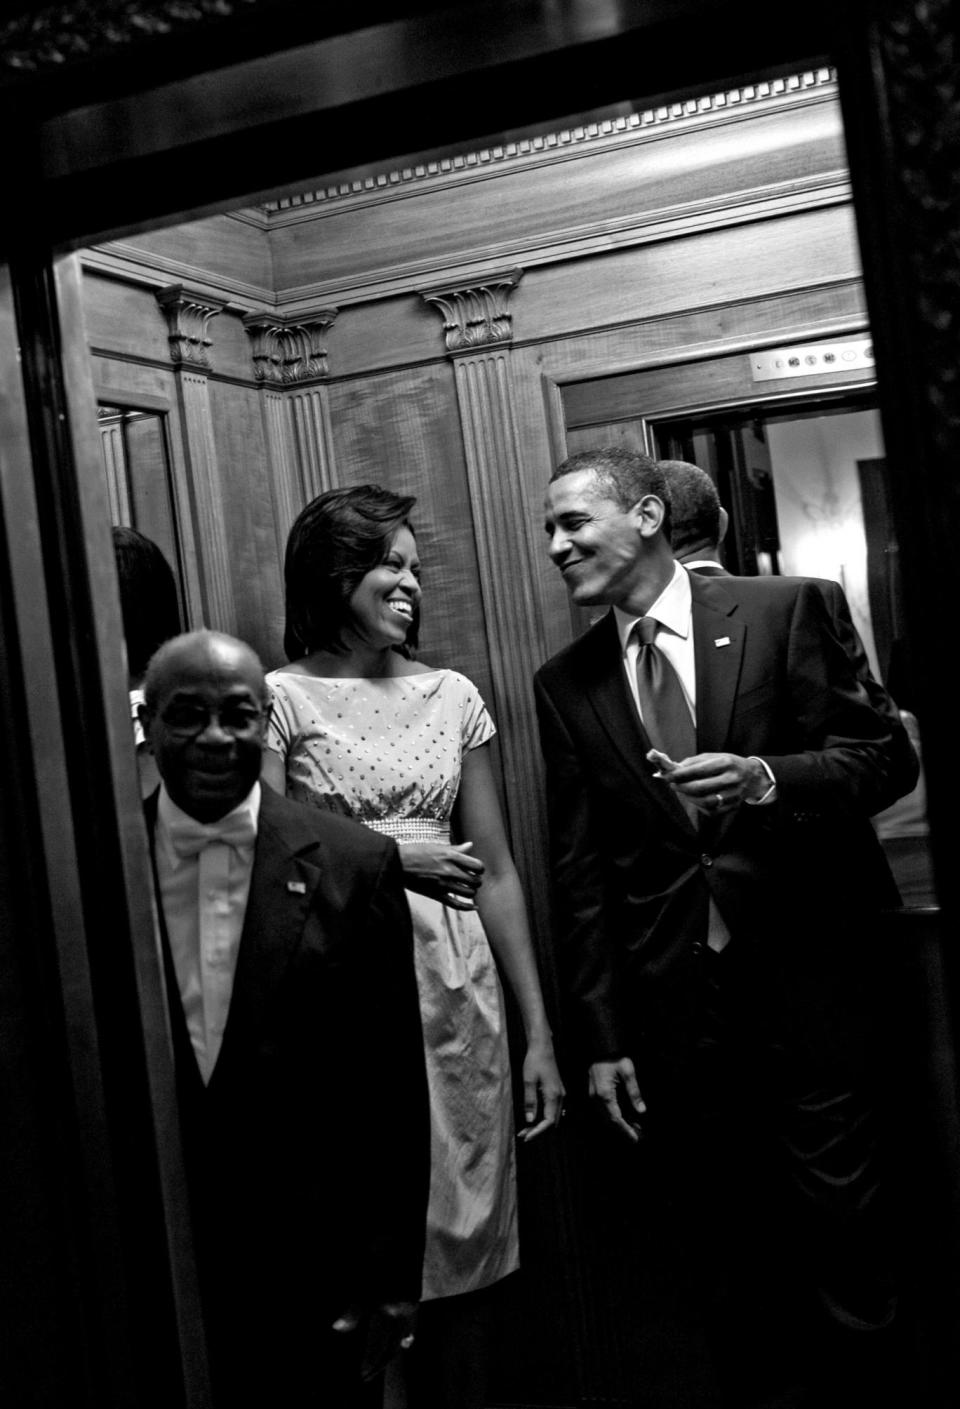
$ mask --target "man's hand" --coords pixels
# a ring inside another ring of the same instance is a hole
[[[758,802],[771,787],[769,776],[758,758],[740,756],[727,753],[706,753],[694,755],[678,762],[671,761],[658,751],[652,749],[647,755],[648,760],[658,766],[659,774],[667,784],[705,813],[713,815],[729,812],[747,801]]]
[[[437,900],[446,905],[463,910],[476,910],[476,893],[483,881],[484,865],[479,858],[471,855],[473,842],[454,844],[438,842],[400,842],[399,849],[405,884],[408,889]]]
[[[407,1302],[392,1302],[378,1305],[368,1313],[356,1306],[349,1307],[333,1324],[333,1330],[339,1334],[355,1332],[365,1322],[363,1346],[360,1369],[361,1377],[365,1380],[374,1379],[400,1350],[409,1349],[413,1344],[417,1303]]]
[[[602,1104],[607,1118],[632,1142],[638,1142],[642,1133],[639,1118],[647,1111],[636,1078],[634,1066],[630,1058],[625,1057],[614,1061],[595,1062],[591,1065],[589,1075],[589,1090],[591,1098]],[[629,1107],[629,1117],[624,1111],[623,1106]]]

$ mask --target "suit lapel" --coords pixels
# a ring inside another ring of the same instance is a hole
[[[624,675],[620,645],[614,614],[611,610],[595,628],[591,638],[584,638],[585,653],[584,674],[586,693],[600,721],[628,767],[644,782],[649,781],[650,767],[645,756],[652,745],[636,713]]]
[[[185,1017],[162,901],[156,854],[156,833],[159,793],[159,786],[144,802],[144,812],[148,835],[157,924],[158,957],[161,965],[167,1002],[166,1007],[167,1030],[176,1065],[179,1092],[181,1100],[201,1096],[204,1088],[199,1065]]]
[[[737,617],[737,605],[726,592],[722,578],[699,577],[691,572],[691,582],[696,685],[697,752],[716,752],[724,750],[729,735],[744,651],[745,627]]]
[[[232,1064],[232,1056],[255,1034],[298,944],[323,873],[317,863],[320,848],[314,838],[305,836],[285,803],[263,783],[254,863],[223,1042],[208,1086],[220,1083]],[[145,800],[144,808],[153,857],[159,790]],[[154,874],[160,923],[166,933],[154,858]],[[178,989],[175,982],[171,1002]],[[187,1037],[187,1049],[193,1054]]]
[[[584,670],[587,695],[598,718],[628,770],[650,798],[673,820],[689,828],[691,823],[684,809],[671,791],[652,777],[652,767],[645,757],[652,744],[640,721],[624,675],[620,642],[612,609],[593,630],[591,637],[583,639],[585,649]]]
[[[211,1085],[229,1071],[235,1051],[239,1052],[259,1028],[301,938],[323,872],[316,863],[319,847],[313,838],[305,839],[302,831],[290,817],[281,801],[263,784],[255,856],[223,1043],[211,1080]]]

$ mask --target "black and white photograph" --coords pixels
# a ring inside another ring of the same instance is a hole
[[[0,251],[0,1391],[3,1409],[951,1409],[960,1399],[960,889],[953,836],[960,783],[949,660],[960,507],[960,28],[955,0],[813,0],[787,9],[741,0],[2,0],[0,104],[7,137]]]

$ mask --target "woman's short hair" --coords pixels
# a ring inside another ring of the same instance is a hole
[[[173,571],[162,551],[155,542],[131,527],[113,526],[112,533],[129,675],[134,681],[142,678],[151,657],[163,642],[181,633],[182,625],[179,592]]]
[[[374,484],[327,491],[303,508],[290,530],[284,562],[286,614],[284,649],[289,661],[322,649],[335,652],[343,649],[343,632],[351,620],[350,600],[363,578],[387,558],[392,540],[402,526],[412,530],[408,516],[416,500],[414,496],[400,495]],[[418,643],[419,611],[417,607],[402,655],[410,655]]]

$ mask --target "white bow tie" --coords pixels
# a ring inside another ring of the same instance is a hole
[[[209,844],[222,843],[237,848],[254,845],[256,838],[256,828],[248,812],[229,815],[210,824],[205,824],[188,817],[171,821],[169,825],[170,842],[176,855],[182,858],[195,856]]]

